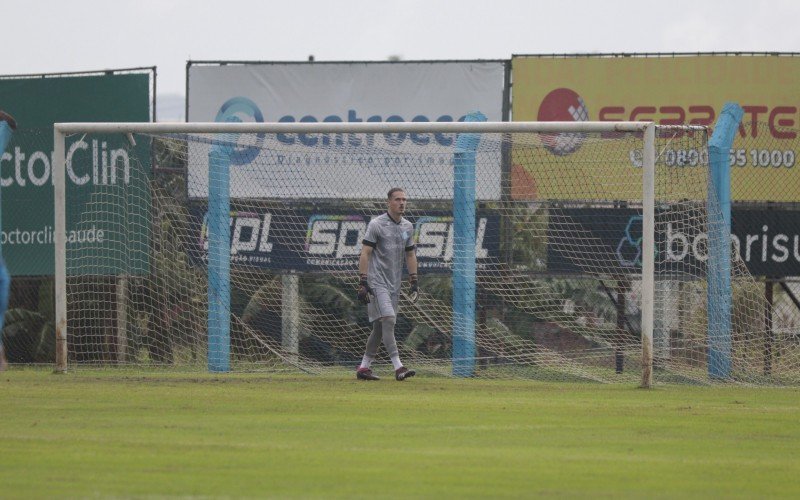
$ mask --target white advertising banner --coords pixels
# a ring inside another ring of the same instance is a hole
[[[235,65],[189,65],[188,120],[192,122],[234,121],[255,122],[341,122],[460,121],[469,112],[480,111],[491,121],[502,121],[505,66],[501,61],[475,62],[258,63]],[[249,138],[250,144],[239,137],[230,177],[230,196],[240,198],[286,198],[317,199],[344,198],[385,198],[388,189],[400,183],[413,199],[451,199],[453,190],[452,158],[456,142],[453,134],[381,134],[373,137],[339,136],[320,134],[274,134]],[[476,174],[476,197],[483,200],[500,199],[501,164],[499,151],[478,152]],[[208,145],[190,142],[189,196],[195,198],[208,197]]]

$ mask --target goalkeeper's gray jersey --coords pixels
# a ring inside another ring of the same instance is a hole
[[[393,294],[398,293],[401,287],[403,266],[406,252],[414,249],[413,225],[402,216],[399,222],[395,222],[388,214],[384,213],[370,221],[362,244],[374,247],[368,265],[368,282],[371,288],[381,287]]]

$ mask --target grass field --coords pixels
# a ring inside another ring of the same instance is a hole
[[[16,369],[0,374],[0,498],[78,497],[147,497],[432,498],[565,497],[730,498],[799,497],[800,489],[800,389],[666,386],[644,391],[630,386],[470,380],[417,377],[401,384],[389,378],[374,383],[358,382],[348,373],[346,378],[298,376],[164,374],[148,376],[88,371],[57,376],[43,369]]]

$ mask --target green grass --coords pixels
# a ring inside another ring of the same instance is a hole
[[[799,497],[800,489],[800,393],[798,389],[666,386],[648,390],[618,385],[467,380],[417,377],[401,384],[387,378],[373,384],[351,378],[245,375],[177,375],[135,376],[103,371],[55,375],[43,370],[25,369],[0,373],[0,498],[193,496],[212,497],[373,498],[627,497],[670,498]]]

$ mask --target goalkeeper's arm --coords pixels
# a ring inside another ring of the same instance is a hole
[[[368,304],[370,301],[370,296],[372,292],[368,284],[367,276],[370,256],[373,250],[372,246],[364,244],[361,251],[359,262],[359,284],[357,296],[359,301],[364,304]]]
[[[413,304],[418,300],[418,274],[417,276],[418,265],[414,246],[412,248],[406,251],[406,264],[409,274],[409,283],[410,285],[409,298]]]

